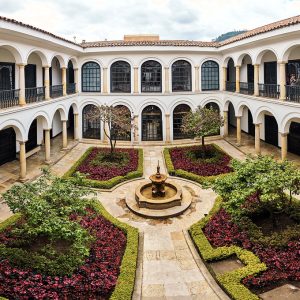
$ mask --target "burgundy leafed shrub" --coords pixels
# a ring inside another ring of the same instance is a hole
[[[249,276],[243,280],[243,283],[250,288],[258,288],[267,286],[283,280],[300,281],[300,239],[298,240],[289,242],[288,246],[282,249],[278,249],[274,247],[265,247],[251,242],[246,232],[241,230],[236,224],[232,222],[229,214],[222,208],[219,212],[212,217],[204,229],[204,233],[211,244],[216,247],[225,246],[236,245],[251,251],[259,257],[261,261],[267,265],[268,269],[264,272],[256,276]]]
[[[138,166],[138,150],[134,149],[115,149],[116,153],[123,153],[128,155],[128,162],[125,164],[112,163],[110,164],[108,163],[96,165],[94,162],[98,155],[109,154],[110,150],[109,148],[94,148],[85,160],[81,164],[76,171],[85,174],[90,174],[86,177],[89,179],[103,181],[108,180],[114,177],[119,176],[123,176],[130,172],[137,170]]]
[[[80,217],[74,214],[70,218],[76,220],[96,238],[91,247],[89,257],[86,259],[85,264],[80,267],[70,276],[48,276],[34,272],[30,269],[23,269],[12,266],[7,260],[0,260],[0,295],[12,299],[108,299],[116,284],[122,259],[126,245],[126,235],[119,229],[100,215],[89,209],[87,215]],[[5,238],[5,232],[0,235],[0,244]]]
[[[216,148],[212,145],[206,145],[205,148],[208,153],[214,153],[218,155],[218,159],[210,159],[212,158],[204,159],[199,159],[195,160],[190,157],[189,153],[194,153],[198,151],[202,151],[202,146],[181,147],[175,148],[170,149],[170,153],[171,159],[175,169],[181,169],[185,171],[193,173],[200,176],[212,176],[227,173],[232,171],[229,165],[231,158],[227,155]]]

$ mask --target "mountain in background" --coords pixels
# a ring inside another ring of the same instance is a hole
[[[218,42],[220,42],[228,39],[235,36],[243,33],[247,31],[248,30],[238,30],[236,31],[232,31],[222,34],[215,39],[213,39],[213,41]]]

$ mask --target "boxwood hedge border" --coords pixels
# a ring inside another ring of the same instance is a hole
[[[104,189],[110,189],[119,184],[125,181],[141,177],[143,176],[143,149],[139,148],[138,149],[138,166],[137,170],[130,172],[123,176],[118,176],[114,177],[109,180],[102,181],[89,179],[84,179],[82,183],[85,186],[93,188]],[[63,178],[70,178],[76,171],[76,170],[83,162],[88,156],[95,147],[91,147],[86,150],[86,151],[73,165],[63,176]]]
[[[220,285],[231,298],[235,300],[256,300],[261,299],[253,293],[241,283],[242,279],[250,275],[255,275],[267,269],[265,263],[261,263],[260,259],[252,252],[236,246],[213,248],[209,241],[207,239],[203,231],[203,229],[209,221],[212,216],[220,210],[222,201],[222,197],[217,197],[214,205],[209,214],[196,223],[191,226],[188,231],[202,259],[207,262],[224,259],[229,257],[235,254],[245,265],[244,267],[233,271],[214,276]]]

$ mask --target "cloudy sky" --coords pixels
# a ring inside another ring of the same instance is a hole
[[[76,37],[77,42],[81,42],[82,38],[88,41],[122,39],[124,34],[152,33],[160,35],[161,39],[177,39],[210,40],[228,31],[246,29],[251,29],[275,21],[300,14],[300,0],[176,0],[0,0],[0,15],[15,19],[35,26],[72,40]]]

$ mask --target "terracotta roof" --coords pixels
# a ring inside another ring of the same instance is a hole
[[[82,48],[101,47],[110,47],[131,46],[180,46],[211,47],[216,47],[218,43],[214,42],[190,41],[188,40],[170,40],[148,41],[132,41],[117,40],[113,41],[105,41],[87,42],[81,43]]]
[[[300,15],[292,17],[286,19],[271,23],[246,32],[233,37],[219,43],[218,47],[232,43],[238,41],[254,36],[271,31],[293,25],[299,24],[300,22]]]
[[[271,31],[300,23],[300,15],[282,20],[266,25],[257,28],[238,35],[221,42],[204,42],[200,41],[178,40],[170,40],[148,41],[126,41],[122,40],[108,41],[104,41],[86,42],[79,44],[76,43],[56,35],[49,32],[27,24],[8,18],[0,16],[0,20],[16,24],[48,35],[66,42],[71,44],[85,48],[100,47],[109,47],[132,46],[174,46],[181,47],[185,46],[194,47],[216,47],[216,48],[239,41],[247,38]]]
[[[48,35],[66,42],[70,43],[74,45],[80,46],[81,45],[76,43],[59,36],[56,35],[47,31],[41,29],[28,24],[23,23],[13,19],[8,18],[1,16],[0,17],[0,21],[5,21],[7,22],[16,24],[34,30]]]

